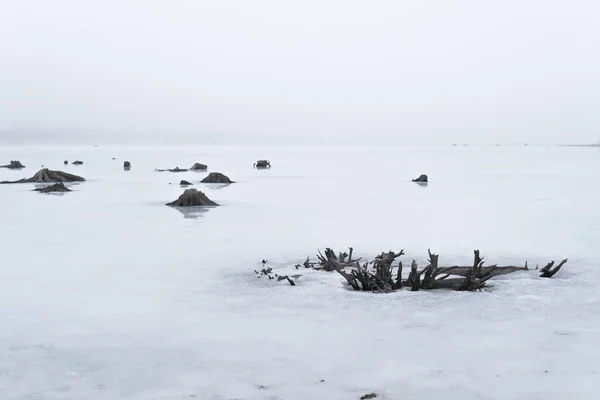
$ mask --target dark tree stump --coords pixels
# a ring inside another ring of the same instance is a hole
[[[304,267],[337,272],[344,278],[352,289],[358,291],[369,291],[377,293],[386,293],[408,287],[412,291],[439,289],[450,289],[458,291],[474,291],[484,289],[487,281],[495,276],[521,271],[529,271],[526,262],[524,267],[510,266],[499,267],[495,265],[484,267],[484,260],[479,251],[475,249],[473,265],[468,267],[439,267],[439,255],[434,254],[428,249],[429,263],[426,267],[419,271],[416,261],[412,261],[410,271],[407,279],[402,281],[402,262],[398,262],[397,266],[392,265],[396,259],[404,254],[403,250],[397,253],[391,251],[382,253],[373,260],[361,264],[356,260],[352,260],[352,247],[350,253],[350,259],[346,262],[347,253],[336,254],[331,248],[326,248],[323,256],[320,250],[317,255],[319,264],[311,264],[308,257],[304,263]],[[550,263],[540,271],[543,277],[549,278],[556,274],[567,261],[566,259],[553,269],[554,262]],[[301,267],[297,264],[296,269]]]
[[[41,188],[34,189],[34,191],[37,191],[42,193],[63,192],[71,192],[71,190],[65,186],[62,182],[61,182]]]
[[[227,176],[221,173],[217,172],[211,172],[210,174],[201,181],[201,183],[222,183],[227,184],[234,183],[234,182],[230,180]]]
[[[190,170],[186,169],[182,169],[178,167],[171,169],[155,169],[156,172],[186,172]]]
[[[271,168],[271,165],[269,161],[267,160],[259,160],[254,164],[254,168],[260,169]]]
[[[428,183],[428,176],[424,174],[422,174],[417,178],[412,180],[412,182]]]
[[[178,199],[170,203],[167,203],[168,206],[179,207],[205,206],[218,206],[218,204],[209,199],[204,193],[195,189],[187,189]]]
[[[22,169],[26,167],[20,163],[22,162],[13,160],[14,161],[10,161],[10,163],[6,165],[0,166],[0,168],[15,169]]]
[[[203,170],[203,171],[207,170],[207,165],[206,165],[199,163],[195,163],[190,169],[190,170],[195,171]]]
[[[563,259],[557,266],[553,268],[551,267],[554,265],[554,261],[551,262],[539,271],[543,274],[539,277],[550,278],[556,274],[568,260],[569,259]]]
[[[82,177],[60,171],[54,171],[44,168],[39,171],[32,177],[27,179],[23,179],[16,181],[8,181],[0,182],[0,184],[30,183],[44,183],[67,182],[82,182],[86,180]]]

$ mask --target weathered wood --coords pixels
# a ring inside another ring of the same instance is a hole
[[[271,165],[269,161],[267,160],[259,160],[255,163],[254,163],[253,167],[258,169],[271,168]]]
[[[568,262],[568,259],[563,259],[556,267],[552,268],[553,264],[554,266],[554,260],[539,271],[542,273],[539,277],[550,278],[556,274],[562,267],[562,266]]]
[[[181,169],[178,167],[171,169],[155,169],[156,172],[186,172],[190,170],[186,169]]]
[[[468,267],[455,266],[451,267],[439,267],[439,255],[435,254],[428,250],[429,264],[419,272],[415,259],[411,264],[411,269],[406,280],[402,280],[402,262],[398,262],[397,268],[393,265],[394,261],[404,254],[404,249],[397,253],[392,251],[383,252],[371,261],[361,264],[356,260],[352,260],[351,255],[354,249],[350,248],[350,255],[344,252],[337,255],[331,248],[326,248],[323,255],[319,249],[317,256],[319,262],[315,264],[310,263],[308,256],[303,265],[307,268],[330,271],[337,271],[354,290],[384,293],[407,287],[412,291],[439,289],[450,289],[460,291],[472,291],[479,290],[485,287],[487,281],[496,276],[519,271],[530,271],[526,262],[524,267],[508,266],[500,267],[496,265],[484,267],[484,260],[478,249],[474,251],[474,257],[472,266]],[[542,277],[551,277],[567,262],[566,258],[557,267],[553,268],[553,262],[542,269]],[[350,269],[349,273],[344,269]],[[397,272],[394,276],[394,268]]]
[[[36,191],[43,193],[62,192],[70,192],[72,191],[63,184],[65,183],[60,182],[58,183],[41,188],[37,188],[33,190]]]
[[[420,278],[419,274],[417,270],[417,264],[415,260],[413,258],[411,265],[411,269],[407,282],[411,289],[411,291],[419,291],[420,289]]]
[[[17,160],[12,160],[9,164],[0,166],[0,168],[15,169],[22,169],[26,167],[19,161]]]
[[[526,267],[508,266],[497,267],[499,266],[490,266],[488,267],[481,267],[476,274],[476,277],[481,278],[489,276],[495,276],[512,273],[518,271],[526,271],[530,270]],[[470,274],[474,267],[456,266],[450,267],[444,267],[438,269],[438,275],[443,274],[448,274],[461,276],[465,277]]]
[[[207,170],[207,165],[205,165],[200,163],[196,163],[189,169],[192,171],[196,171],[200,170],[204,171]]]
[[[32,177],[27,179],[23,179],[16,181],[8,181],[0,182],[0,184],[6,184],[29,183],[45,183],[68,182],[82,182],[86,180],[82,177],[60,171],[54,171],[44,168],[39,171]]]
[[[234,182],[230,180],[230,178],[223,174],[218,172],[212,172],[202,180],[201,183],[218,183],[229,184],[234,183]]]
[[[195,189],[187,189],[178,199],[170,203],[167,203],[168,206],[177,207],[205,206],[218,206],[218,204],[211,200],[202,192]]]

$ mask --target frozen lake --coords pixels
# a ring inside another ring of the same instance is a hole
[[[0,278],[0,399],[302,399],[355,399],[374,391],[380,399],[597,399],[600,386],[600,148],[535,147],[401,147],[389,148],[329,147],[0,147],[0,165],[16,158],[28,167],[20,171],[0,169],[0,181],[30,177],[42,166],[82,175],[88,182],[71,186],[73,192],[61,196],[33,193],[34,184],[0,186],[1,255]],[[264,258],[276,271],[285,271],[326,245],[341,250],[353,245],[358,254],[369,258],[382,251],[406,249],[405,263],[415,257],[423,267],[428,247],[440,255],[440,264],[470,264],[476,247],[490,263],[537,265],[568,257],[569,261],[554,279],[541,279],[532,271],[492,279],[490,289],[477,293],[400,291],[386,296],[345,291],[340,275],[304,270],[295,287],[254,277]],[[190,180],[221,206],[204,212],[184,213],[164,205],[181,195],[180,179]],[[238,183],[226,186],[198,184],[207,173],[157,173],[154,168],[189,167],[196,162],[208,164],[210,171],[223,172]],[[262,158],[271,160],[271,170],[253,170],[252,163]],[[409,181],[425,172],[431,181],[425,188]],[[63,165],[63,160],[84,160],[83,166]],[[132,161],[132,171],[123,171],[124,160]]]

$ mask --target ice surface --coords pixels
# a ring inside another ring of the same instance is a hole
[[[386,399],[597,399],[600,388],[600,150],[591,148],[484,147],[379,148],[181,147],[84,147],[0,147],[0,160],[20,159],[28,168],[18,171],[0,170],[0,181],[29,177],[43,166],[78,174],[88,179],[63,196],[45,196],[32,192],[33,184],[0,186],[1,256],[0,277],[0,399],[356,399],[371,391]],[[423,263],[428,247],[440,254],[440,263],[470,262],[475,247],[491,262],[541,264],[569,256],[569,262],[554,279],[540,279],[533,271],[493,279],[493,288],[481,293],[429,292],[376,295],[346,291],[338,274],[293,269],[293,265],[324,246],[355,247],[359,255],[370,256],[384,250],[406,248],[406,261],[414,257]],[[180,211],[163,205],[181,195],[180,179],[188,180],[222,206],[207,210]],[[154,168],[168,166],[186,167],[198,161],[230,176],[236,185],[200,185],[207,172],[155,173]],[[301,273],[296,287],[254,277],[264,257],[276,271]],[[269,170],[253,170],[252,163],[266,157],[274,166]],[[430,184],[424,188],[409,181],[422,173],[429,174]],[[64,160],[82,159],[83,166],[62,166]],[[123,171],[123,160],[132,161],[132,171]]]

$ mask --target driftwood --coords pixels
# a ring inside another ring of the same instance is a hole
[[[64,192],[71,192],[71,190],[65,186],[62,182],[61,182],[41,188],[34,189],[34,191],[37,191],[43,193]]]
[[[548,264],[543,268],[539,271],[542,273],[539,277],[550,278],[557,273],[568,260],[569,259],[563,259],[556,267],[552,268],[554,264],[554,260]]]
[[[186,169],[181,169],[178,167],[177,167],[173,169],[155,169],[156,172],[186,172],[190,170]]]
[[[269,161],[267,160],[259,160],[255,163],[254,163],[253,167],[258,169],[271,168],[271,165]]]
[[[320,249],[317,257],[319,261],[317,266],[313,266],[316,264],[310,264],[308,256],[304,264],[305,267],[312,266],[316,269],[319,269],[329,271],[335,271],[339,268],[350,267],[358,267],[359,265],[360,258],[355,260],[352,259],[353,249],[351,246],[349,249],[349,254],[345,253],[340,253],[337,255],[329,248],[325,249],[325,255],[321,254]]]
[[[202,170],[202,171],[207,170],[207,165],[201,164],[199,163],[195,163],[190,169],[191,171],[195,171]]]
[[[496,276],[521,271],[529,271],[526,262],[524,267],[512,266],[500,266],[494,265],[484,268],[484,260],[480,255],[479,249],[474,251],[474,260],[472,266],[461,266],[439,267],[439,255],[431,253],[428,249],[428,265],[419,271],[416,261],[412,260],[411,266],[407,279],[402,278],[403,265],[401,261],[394,265],[396,259],[404,254],[404,250],[397,252],[383,252],[372,260],[361,264],[358,260],[352,260],[352,248],[350,248],[350,256],[346,253],[337,254],[330,248],[326,248],[323,255],[319,250],[317,257],[319,261],[311,264],[308,257],[302,266],[306,268],[338,272],[353,290],[386,293],[406,287],[413,291],[439,289],[450,289],[460,291],[474,291],[484,288],[488,280]],[[565,259],[553,269],[554,261],[542,269],[542,277],[553,277],[568,260]],[[298,263],[296,269],[301,267]]]
[[[30,183],[44,183],[67,182],[82,182],[86,180],[82,177],[60,171],[55,171],[44,168],[39,171],[32,177],[27,179],[23,179],[16,181],[8,181],[0,182],[0,184]]]
[[[234,183],[234,182],[230,180],[230,178],[223,174],[218,172],[212,172],[202,180],[201,183],[222,183],[227,184]]]
[[[267,267],[269,268],[264,268],[260,271],[254,270],[255,274],[257,274],[259,278],[263,276],[267,276],[269,280],[277,279],[275,280],[280,281],[286,280],[292,286],[296,286],[295,282],[287,275],[279,275],[277,274],[271,275],[273,271],[271,267]],[[301,275],[295,275],[291,277],[297,279]]]
[[[0,168],[15,169],[22,169],[26,167],[19,161],[12,160],[14,161],[10,161],[10,163],[6,165],[0,166]]]
[[[424,174],[422,174],[417,178],[412,180],[412,182],[427,183],[428,181],[428,176]]]
[[[195,189],[187,189],[178,199],[170,203],[167,203],[168,206],[179,207],[205,206],[218,206],[218,204],[209,199],[204,193]]]
[[[83,165],[83,162],[78,160],[76,161],[75,161],[71,164],[76,165]]]

